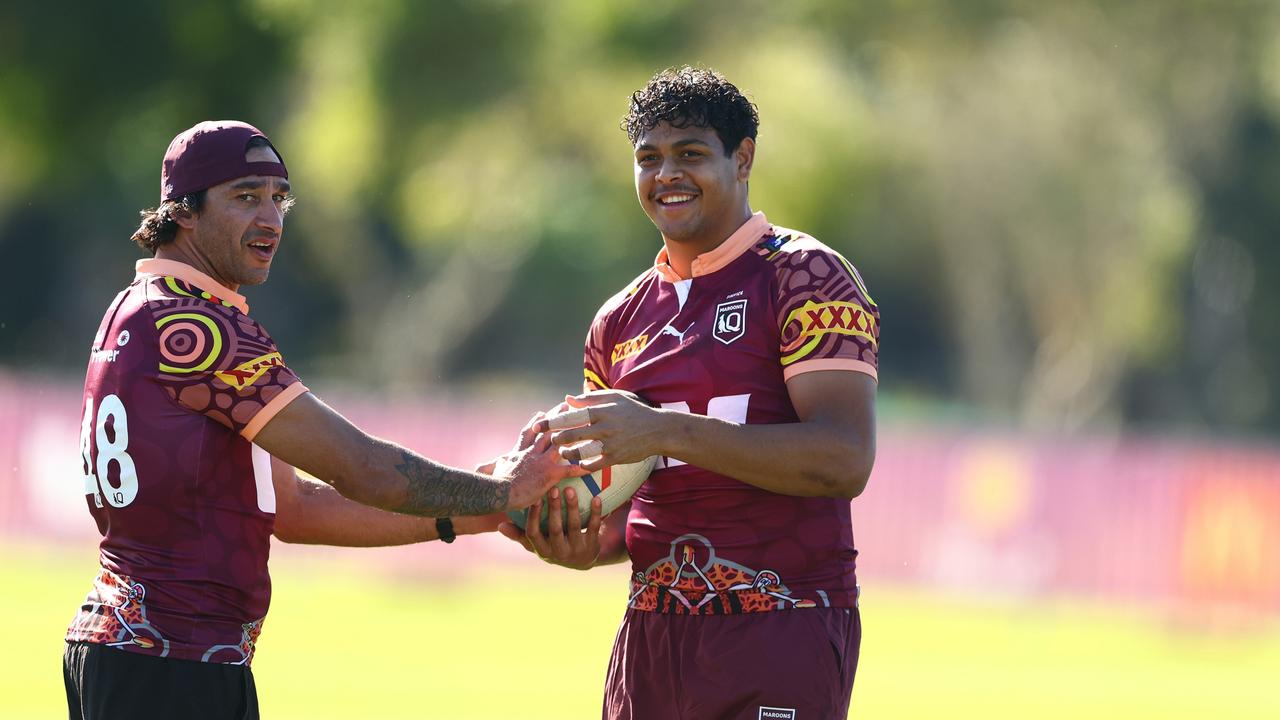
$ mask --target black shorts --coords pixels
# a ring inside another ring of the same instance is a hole
[[[196,720],[257,720],[259,716],[256,687],[249,667],[149,656],[88,643],[67,643],[63,664],[64,678],[70,720],[106,720],[118,718],[134,720],[185,718]]]

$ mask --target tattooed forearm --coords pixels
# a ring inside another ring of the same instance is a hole
[[[393,509],[402,513],[434,517],[454,515],[481,515],[506,508],[509,496],[509,485],[492,478],[434,464],[405,451],[401,451],[403,462],[394,466],[407,481],[405,502]]]

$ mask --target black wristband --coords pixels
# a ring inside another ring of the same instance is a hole
[[[435,524],[439,539],[445,543],[451,543],[457,538],[452,521],[448,516],[441,518],[437,518]]]

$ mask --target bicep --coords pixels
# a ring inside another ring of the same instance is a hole
[[[875,459],[876,446],[875,429],[875,409],[876,381],[870,375],[856,371],[824,370],[795,375],[787,381],[787,389],[802,424],[811,428],[813,432],[805,435],[822,446],[814,449],[814,456],[826,458],[831,467],[840,469],[835,479],[839,497],[854,498],[861,494],[867,485]]]
[[[866,373],[841,370],[821,370],[795,375],[786,382],[788,394],[801,422],[818,424],[838,432],[841,437],[858,444],[874,447],[875,431],[875,400],[877,388],[876,380]]]
[[[369,445],[367,436],[343,417],[312,394],[306,392],[288,404],[266,423],[255,437],[254,442],[273,456],[289,466],[296,467],[330,484],[337,484],[361,465],[362,447]]]

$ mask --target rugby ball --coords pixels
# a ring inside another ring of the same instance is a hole
[[[584,476],[565,479],[557,484],[561,492],[562,523],[568,525],[568,504],[562,499],[565,488],[573,488],[576,494],[581,526],[585,528],[589,520],[591,498],[598,496],[602,499],[602,515],[606,516],[630,499],[651,473],[657,461],[657,456],[651,456],[637,463],[609,466]],[[508,511],[507,516],[523,531],[527,526],[529,509]],[[545,497],[540,508],[540,527],[543,533],[547,533],[548,501]],[[547,414],[556,415],[570,409],[563,403]]]

